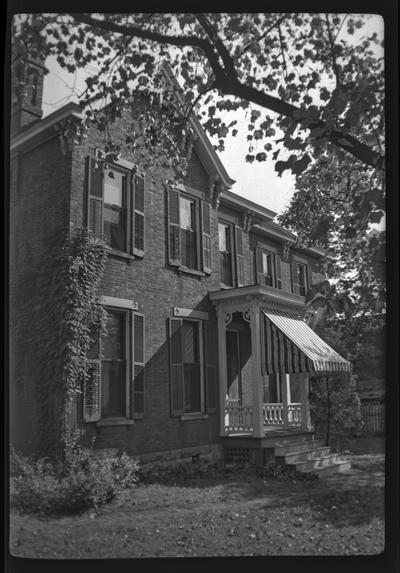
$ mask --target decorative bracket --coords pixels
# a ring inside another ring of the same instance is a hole
[[[289,258],[290,247],[290,243],[287,241],[285,241],[282,245],[282,256],[284,260],[288,260]]]
[[[225,187],[219,177],[217,173],[209,175],[209,195],[213,208],[217,208],[219,204],[219,198]]]
[[[250,210],[247,211],[247,212],[243,214],[242,219],[242,225],[245,232],[249,232],[250,229],[253,223],[253,220],[254,212]]]

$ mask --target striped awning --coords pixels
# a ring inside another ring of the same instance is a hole
[[[351,372],[351,363],[344,359],[315,333],[298,315],[287,312],[262,308],[262,312],[264,316],[263,345],[265,352],[265,374],[332,372]]]

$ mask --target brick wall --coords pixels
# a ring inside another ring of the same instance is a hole
[[[38,393],[41,382],[40,372],[44,365],[41,356],[45,341],[38,336],[36,330],[39,321],[49,321],[46,335],[54,341],[54,353],[59,353],[61,349],[58,342],[61,325],[51,318],[52,302],[41,289],[43,284],[56,269],[49,253],[63,229],[67,227],[70,178],[71,158],[61,153],[58,139],[53,137],[40,145],[13,157],[11,162],[10,201],[10,438],[15,447],[30,452],[39,451],[41,439],[41,427],[39,423],[38,409],[40,402]]]

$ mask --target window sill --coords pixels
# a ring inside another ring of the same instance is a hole
[[[106,247],[106,252],[111,256],[117,258],[119,258],[131,261],[135,260],[135,255],[134,255],[113,249],[108,247],[107,249]]]
[[[206,276],[206,273],[203,272],[195,269],[191,269],[187,267],[183,266],[178,266],[176,270],[180,273],[188,274],[200,277],[202,277]]]
[[[134,424],[134,420],[125,418],[111,418],[109,419],[104,419],[97,422],[96,421],[96,426],[101,426],[99,427],[108,426],[115,426],[132,425]]]
[[[193,420],[206,419],[208,418],[208,414],[196,413],[186,413],[180,417],[180,420],[183,421]]]

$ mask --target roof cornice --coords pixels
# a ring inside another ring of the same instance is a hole
[[[27,143],[34,138],[38,136],[43,135],[50,129],[59,122],[71,117],[75,117],[78,119],[82,119],[83,115],[79,106],[73,102],[71,102],[51,114],[20,131],[11,139],[10,146],[11,152],[15,151],[23,145]]]

